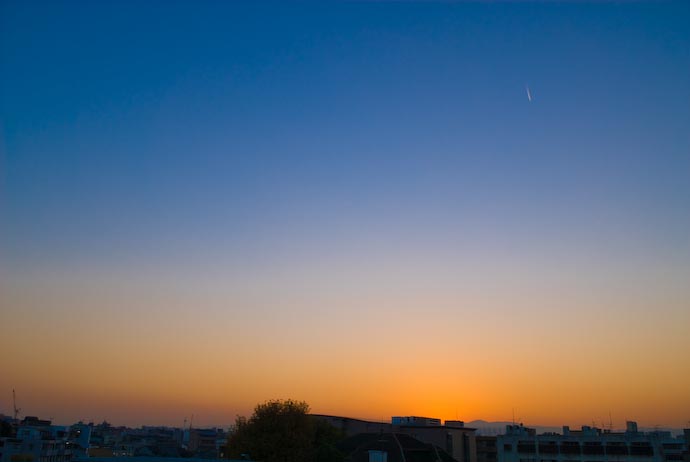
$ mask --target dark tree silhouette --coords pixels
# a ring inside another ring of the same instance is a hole
[[[228,439],[227,454],[230,458],[240,459],[244,457],[263,462],[333,462],[342,461],[343,457],[335,447],[335,443],[341,438],[340,433],[327,423],[309,415],[309,406],[305,402],[289,400],[273,400],[257,405],[252,416],[248,419],[238,416],[236,420],[234,429]]]

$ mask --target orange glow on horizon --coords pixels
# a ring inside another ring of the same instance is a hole
[[[30,415],[53,416],[60,422],[107,419],[117,424],[177,424],[194,412],[199,425],[228,425],[237,414],[248,415],[256,403],[275,398],[292,398],[308,401],[313,412],[380,420],[396,415],[420,415],[463,420],[510,420],[513,408],[525,424],[572,425],[601,421],[610,412],[621,426],[625,419],[637,419],[641,425],[683,426],[690,409],[690,373],[680,352],[690,350],[685,328],[690,318],[683,301],[690,297],[663,295],[666,317],[658,317],[635,307],[649,303],[638,298],[601,293],[596,301],[586,297],[564,298],[507,291],[484,298],[469,293],[417,291],[399,297],[389,293],[357,297],[315,292],[310,298],[271,296],[246,298],[210,296],[206,298],[151,291],[145,299],[135,290],[110,296],[105,289],[70,293],[39,285],[26,290],[11,287],[3,292],[3,323],[6,328],[0,340],[3,351],[13,351],[0,359],[3,374],[0,378],[0,412],[10,413],[11,389],[17,389],[22,408]],[[206,306],[203,323],[189,306]]]

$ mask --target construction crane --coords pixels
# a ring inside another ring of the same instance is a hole
[[[15,423],[18,423],[18,416],[21,409],[19,408],[17,408],[16,401],[16,393],[14,389],[12,390],[13,394],[13,407],[14,419]]]

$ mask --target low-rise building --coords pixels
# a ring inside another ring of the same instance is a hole
[[[498,462],[681,462],[683,458],[683,451],[687,450],[685,439],[673,437],[670,432],[663,431],[647,432],[639,432],[635,422],[628,422],[626,432],[614,432],[584,425],[580,430],[572,430],[564,426],[562,434],[548,433],[537,435],[534,430],[518,425],[508,425],[505,434],[497,436],[497,446]]]
[[[406,435],[424,443],[443,450],[458,462],[477,462],[476,455],[475,429],[466,427],[462,421],[447,421],[443,425],[440,419],[427,417],[409,416],[402,417],[398,416],[392,418],[390,423],[386,422],[374,422],[344,417],[320,415],[313,416],[324,420],[342,431],[345,435],[350,437],[361,434],[388,434]]]
[[[35,417],[27,416],[16,428],[16,436],[0,438],[0,462],[70,462],[77,453],[86,455],[86,451],[82,447],[84,440],[80,434],[73,433],[70,427],[58,426],[53,426],[50,421],[39,419]]]

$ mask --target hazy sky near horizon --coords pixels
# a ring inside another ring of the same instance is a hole
[[[225,424],[267,398],[305,399],[315,412],[374,419],[413,414],[453,419],[510,420],[512,408],[525,423],[572,424],[636,419],[643,425],[686,425],[690,415],[690,4],[686,2],[458,3],[403,3],[45,2],[3,1],[0,10],[0,413],[11,413],[11,390],[16,387],[22,412],[67,422],[82,419],[128,424],[178,424],[193,413],[199,425]]]

